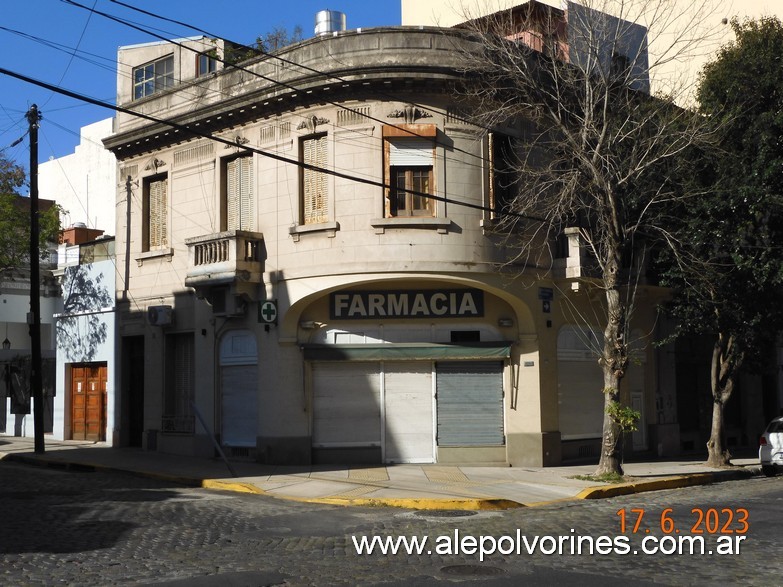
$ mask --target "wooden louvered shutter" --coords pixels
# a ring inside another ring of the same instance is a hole
[[[303,169],[303,181],[302,206],[303,214],[302,221],[304,225],[326,222],[328,218],[328,210],[327,177],[325,173],[309,169]],[[303,159],[305,163],[324,168],[327,162],[327,135],[303,140]]]
[[[167,246],[168,242],[167,217],[167,179],[150,182],[149,190],[149,248],[153,249]]]
[[[254,230],[254,217],[252,187],[252,157],[247,156],[235,159],[227,163],[226,169],[227,225],[227,230]]]

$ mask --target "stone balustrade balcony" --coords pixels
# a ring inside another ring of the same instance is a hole
[[[184,285],[194,288],[198,291],[222,285],[239,286],[243,284],[261,284],[263,268],[262,255],[263,234],[238,230],[222,232],[185,239],[189,254],[189,261]]]

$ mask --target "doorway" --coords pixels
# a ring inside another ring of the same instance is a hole
[[[71,369],[71,438],[75,440],[106,441],[107,370],[106,363],[97,363],[95,364],[74,364]]]

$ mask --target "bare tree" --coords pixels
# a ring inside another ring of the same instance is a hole
[[[681,182],[691,150],[711,136],[704,120],[676,102],[685,103],[685,86],[669,79],[665,93],[650,94],[650,85],[656,71],[692,54],[700,43],[711,41],[711,32],[703,27],[699,10],[682,14],[682,4],[669,0],[578,0],[561,9],[532,1],[517,8],[468,21],[463,26],[476,43],[465,54],[468,102],[488,128],[510,129],[518,156],[505,163],[504,177],[513,177],[516,188],[506,202],[496,201],[495,206],[505,208],[501,223],[508,238],[517,238],[519,255],[542,257],[541,247],[549,246],[568,227],[578,235],[596,267],[586,286],[603,290],[603,344],[596,354],[603,371],[602,397],[605,404],[601,455],[596,474],[622,473],[622,432],[634,429],[634,411],[620,403],[620,382],[629,367],[629,322],[633,311],[638,280],[651,246],[678,247],[667,226],[673,203],[686,197]],[[655,42],[655,55],[647,49]]]

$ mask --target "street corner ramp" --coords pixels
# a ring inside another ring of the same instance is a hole
[[[418,498],[414,497],[402,498],[369,497],[357,498],[329,497],[320,497],[318,498],[288,498],[295,501],[354,507],[394,508],[416,510],[451,511],[481,511],[504,510],[525,507],[525,505],[511,500],[498,498]]]

